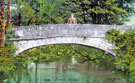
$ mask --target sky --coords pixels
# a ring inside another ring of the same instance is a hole
[[[126,24],[124,25],[135,25],[135,15],[131,16],[129,21],[124,23]]]

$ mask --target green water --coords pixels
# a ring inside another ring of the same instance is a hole
[[[14,71],[9,78],[10,79],[10,83],[125,83],[125,80],[120,77],[120,76],[113,74],[109,71],[99,67],[98,66],[86,63],[81,64],[77,62],[75,58],[73,57],[68,57],[70,56],[62,58],[58,61],[53,62],[37,63],[38,64],[32,63],[30,64],[26,66],[27,65],[18,65],[16,69]]]

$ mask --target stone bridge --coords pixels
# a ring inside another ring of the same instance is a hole
[[[115,56],[113,53],[113,50],[115,46],[111,43],[109,42],[105,39],[105,35],[106,31],[113,29],[118,29],[122,32],[123,32],[127,29],[132,29],[133,27],[134,26],[110,25],[102,25],[84,24],[45,24],[47,25],[31,26],[23,26],[14,28],[16,35],[20,36],[18,37],[20,38],[11,38],[10,40],[14,41],[14,43],[17,48],[16,55],[24,51],[35,47],[52,44],[75,44],[84,45],[96,48],[106,52]]]

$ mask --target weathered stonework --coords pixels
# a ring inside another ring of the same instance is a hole
[[[113,49],[115,46],[107,41],[106,39],[105,41],[105,35],[106,31],[110,30],[111,29],[118,29],[122,32],[123,32],[127,29],[131,29],[135,27],[131,26],[127,26],[115,25],[102,25],[84,24],[45,24],[47,25],[31,26],[23,26],[14,28],[16,35],[20,36],[18,37],[20,38],[11,38],[10,40],[14,41],[15,44],[17,48],[16,55],[22,52],[31,48],[32,48],[45,45],[54,44],[77,44],[89,46],[105,51],[113,55]],[[87,37],[85,38],[84,39],[84,34]]]

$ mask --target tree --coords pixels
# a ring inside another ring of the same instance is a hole
[[[0,43],[1,47],[4,47],[5,35],[5,0],[0,0],[0,5],[1,3],[0,8],[0,39],[1,37],[0,41],[2,41]]]
[[[135,80],[134,76],[135,74],[135,43],[134,45],[135,41],[135,30],[128,30],[123,33],[123,34],[119,31],[114,29],[112,30],[107,31],[106,36],[107,39],[115,43],[116,47],[117,46],[114,50],[114,51],[116,54],[117,58],[114,64],[116,64],[119,68],[120,71],[129,76],[130,74],[130,78]]]
[[[80,15],[85,23],[90,23],[91,21],[89,20],[92,20],[92,23],[95,24],[113,24],[113,21],[118,21],[120,24],[123,16],[124,17],[125,17],[127,13],[126,12],[124,9],[118,7],[118,3],[117,5],[116,0],[70,0],[69,2],[77,8],[78,8],[79,12],[81,13]],[[116,23],[118,22],[114,22]]]
[[[134,3],[135,1],[133,0],[117,0],[117,3],[119,3],[119,7],[124,9],[130,14],[134,13],[135,12],[134,7]]]
[[[13,16],[12,22],[13,24],[18,26],[23,25],[30,25],[34,24],[38,25],[41,24],[54,23],[53,18],[55,17],[51,15],[53,15],[53,11],[55,11],[56,3],[56,2],[60,0],[53,1],[53,0],[52,1],[48,0],[50,1],[46,0],[37,0],[39,1],[35,0],[20,0],[16,3],[17,5],[17,10],[13,10],[13,12],[12,16],[13,14],[12,18]],[[16,22],[15,20],[17,20],[17,24]]]
[[[125,6],[122,7],[120,1],[114,0],[37,0],[18,0],[16,4],[18,4],[17,7],[18,9],[13,11],[14,15],[13,16],[12,23],[15,25],[30,25],[34,24],[35,25],[44,24],[48,24],[48,23],[52,24],[67,23],[68,18],[69,18],[71,13],[75,13],[75,17],[77,18],[78,23],[84,24],[85,23],[102,24],[123,24],[125,20],[126,21],[128,16],[127,13],[132,13],[128,11],[134,8]],[[122,4],[122,5],[126,4],[126,3],[128,0]],[[17,20],[17,23],[15,23],[16,21],[14,20]],[[131,4],[131,3],[132,2],[128,3]]]
[[[3,83],[3,80],[8,77],[9,72],[15,68],[14,62],[13,59],[13,50],[11,50],[10,46],[11,48],[13,44],[11,45],[7,46],[9,47],[0,48],[0,83]],[[13,49],[13,48],[12,47],[12,49]]]
[[[5,47],[4,48],[0,48],[0,81],[3,81],[4,78],[5,80],[8,76],[9,72],[11,72],[11,69],[12,71],[15,67],[13,57],[15,54],[16,49],[13,43],[14,42],[8,41],[5,42]],[[6,33],[6,40],[7,40],[12,37],[15,37],[15,35],[13,31],[9,31],[9,29]],[[4,82],[0,82],[2,83]]]
[[[1,47],[4,47],[5,41],[5,33],[7,30],[8,25],[9,25],[11,20],[10,11],[10,0],[8,0],[7,5],[8,17],[7,18],[7,22],[5,25],[5,0],[1,0],[0,3],[0,35],[1,41],[0,39],[1,43],[0,41]]]

